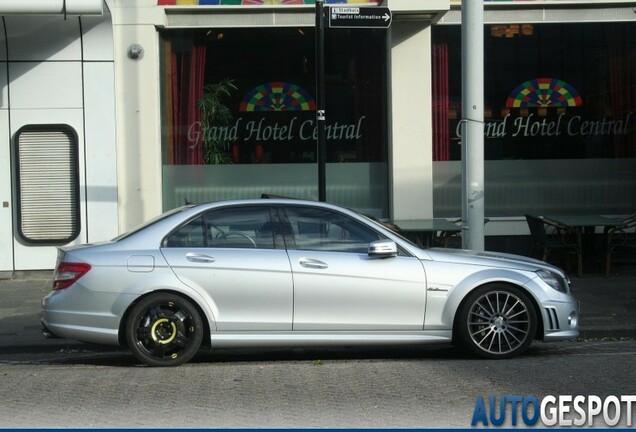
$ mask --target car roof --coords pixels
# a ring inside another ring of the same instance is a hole
[[[355,217],[364,218],[364,215],[354,210],[336,204],[306,199],[300,199],[280,197],[269,197],[265,198],[243,199],[226,200],[201,203],[194,203],[188,213],[189,214],[197,213],[209,209],[220,207],[239,205],[297,205],[324,208],[342,212]]]

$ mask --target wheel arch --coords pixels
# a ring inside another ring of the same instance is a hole
[[[518,289],[528,296],[532,304],[537,320],[537,325],[534,337],[534,339],[543,339],[544,331],[544,319],[542,310],[537,300],[531,291],[524,286],[525,285],[515,283],[508,280],[498,281],[494,280],[478,285],[465,292],[461,300],[457,305],[454,311],[454,317],[452,327],[452,339],[453,343],[457,343],[458,339],[458,334],[459,322],[461,318],[459,312],[466,303],[471,293],[480,288],[491,286],[502,286],[502,285]]]
[[[120,321],[118,331],[118,341],[120,346],[128,347],[128,344],[126,338],[126,326],[131,313],[134,307],[141,301],[149,296],[160,293],[165,293],[175,295],[191,302],[199,314],[204,327],[204,337],[202,341],[202,346],[209,348],[211,345],[211,324],[208,316],[197,300],[190,296],[180,291],[169,289],[159,289],[147,292],[141,295],[128,305]]]

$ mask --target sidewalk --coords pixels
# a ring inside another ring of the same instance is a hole
[[[616,338],[636,338],[636,266],[632,265],[615,266],[611,276],[605,277],[599,274],[585,274],[583,278],[572,277],[572,290],[574,295],[581,304],[581,339]],[[26,351],[42,349],[42,347],[65,348],[81,345],[80,342],[57,339],[46,339],[42,336],[40,326],[40,301],[50,290],[52,272],[17,272],[12,279],[0,279],[0,351]]]

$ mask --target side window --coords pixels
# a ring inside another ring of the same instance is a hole
[[[215,209],[208,212],[184,225],[171,234],[166,241],[166,247],[189,247],[267,249],[274,249],[274,236],[269,209],[261,206],[253,207],[235,207]]]
[[[306,207],[287,207],[286,214],[294,239],[296,249],[305,250],[342,252],[361,253],[366,253],[370,243],[380,239],[380,235],[375,231],[361,223],[342,214],[326,210]]]
[[[225,248],[251,248],[270,249],[274,248],[274,238],[269,208],[258,206],[256,207],[236,207],[213,210],[204,215],[207,232],[208,247]]]
[[[176,230],[166,239],[165,244],[166,247],[181,247],[185,248],[206,247],[206,237],[204,228],[203,217],[200,216],[195,219],[190,221]]]

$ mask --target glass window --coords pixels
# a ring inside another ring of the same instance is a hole
[[[78,153],[78,140],[74,129],[67,125],[28,125],[20,129],[16,134],[16,154],[18,201],[18,231],[21,238],[30,243],[43,244],[65,244],[76,238],[80,232],[80,207]]]
[[[636,206],[636,129],[633,124],[636,107],[636,23],[564,23],[560,24],[508,24],[486,25],[484,42],[485,80],[485,210],[487,216],[514,216],[528,213],[541,214],[587,213],[608,214],[631,214]],[[435,217],[455,217],[461,214],[460,122],[461,118],[461,26],[438,26],[433,28],[433,104],[434,213]]]
[[[195,219],[190,221],[168,236],[164,243],[166,247],[202,248],[207,246],[207,236],[204,229],[203,217],[200,216]]]
[[[166,247],[249,248],[270,249],[274,248],[274,231],[268,207],[232,207],[212,210],[190,221],[171,234],[166,240]]]
[[[171,29],[162,31],[163,187],[164,210],[188,203],[240,198],[257,198],[266,193],[297,198],[318,199],[318,183],[316,148],[317,136],[315,94],[315,40],[313,28],[280,28]],[[379,217],[386,217],[388,213],[386,42],[386,31],[377,29],[330,29],[325,36],[327,166],[326,175],[327,200]]]
[[[339,252],[367,253],[369,244],[380,239],[379,234],[366,226],[342,214],[326,210],[303,207],[291,207],[286,209],[286,215],[291,227],[295,249],[304,250]]]

